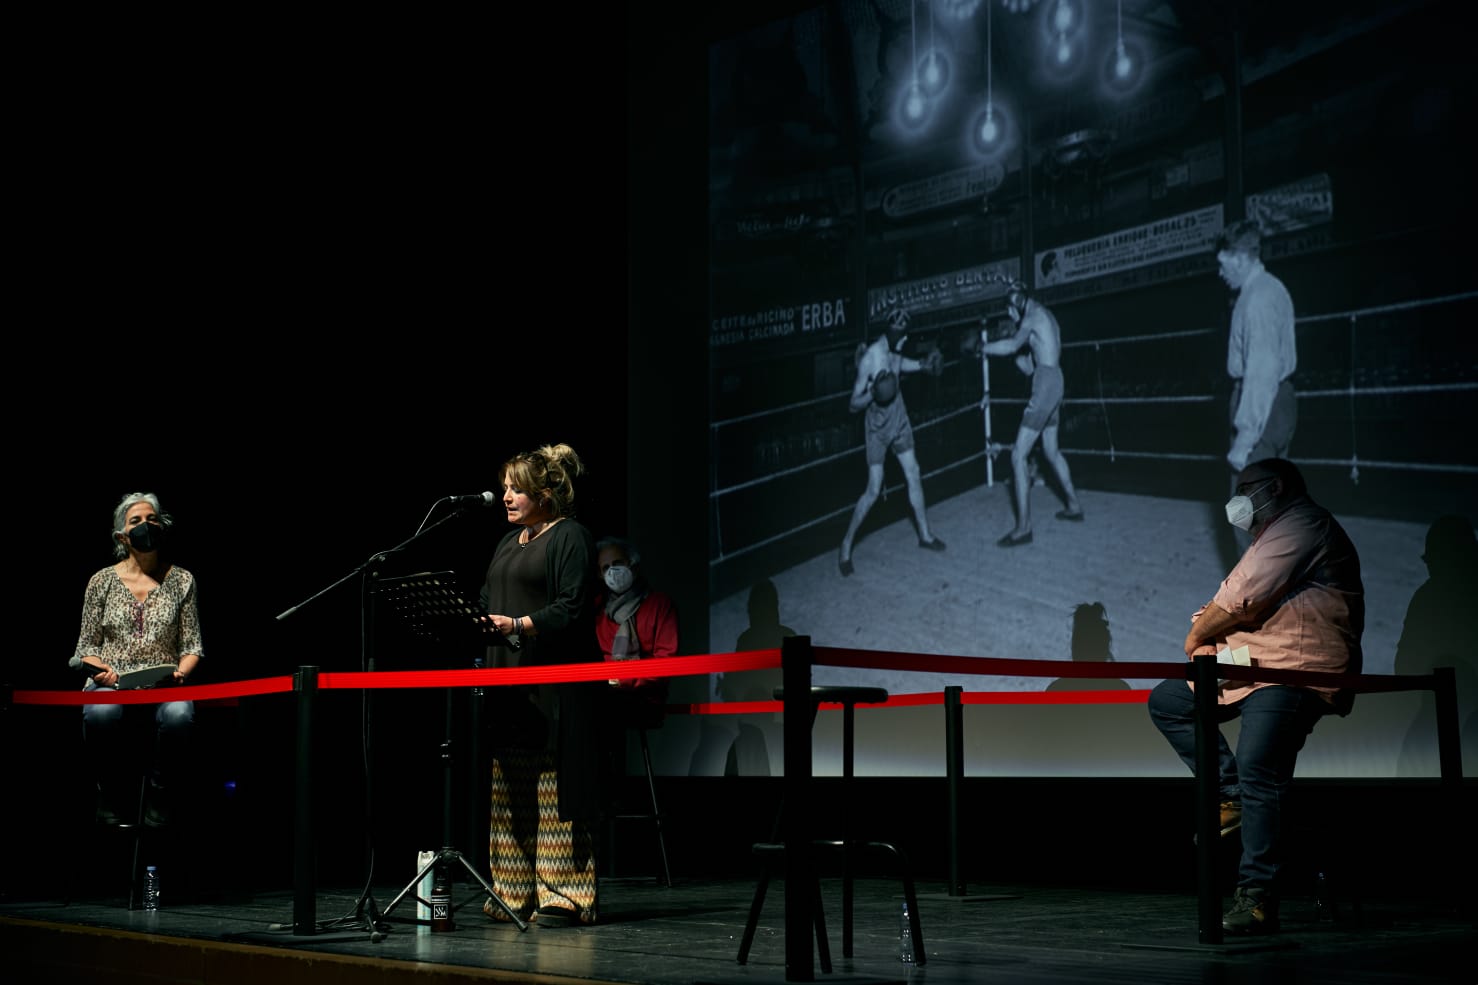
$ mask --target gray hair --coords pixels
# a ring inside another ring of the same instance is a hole
[[[131,507],[141,502],[146,502],[152,506],[163,527],[168,528],[173,524],[172,517],[162,509],[158,496],[151,492],[134,492],[124,496],[114,510],[112,538],[114,555],[120,559],[127,556],[127,547],[118,539],[117,534],[127,534],[124,525],[127,514]]]
[[[625,552],[633,567],[641,562],[640,552],[633,543],[621,537],[606,536],[599,539],[596,544],[597,555],[605,547],[615,547]]]

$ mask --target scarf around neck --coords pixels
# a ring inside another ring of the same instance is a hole
[[[645,585],[639,582],[625,592],[608,598],[605,607],[605,615],[619,625],[612,642],[611,658],[615,660],[634,659],[640,657],[640,645],[635,623],[635,615],[641,603],[650,593]]]

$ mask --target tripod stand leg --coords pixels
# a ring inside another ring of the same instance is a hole
[[[394,898],[380,916],[388,920],[392,912],[407,895],[411,895],[424,876],[438,865],[453,861],[460,862],[465,869],[482,887],[490,898],[510,919],[522,931],[526,931],[529,925],[498,895],[490,883],[470,862],[459,850],[443,847],[432,861],[421,868],[412,879]],[[411,922],[422,923],[422,921],[412,918]]]
[[[527,930],[528,926],[527,922],[520,918],[496,892],[490,883],[472,864],[467,858],[457,851],[448,849],[444,853],[449,859],[453,856],[460,861],[469,874],[482,886],[490,898],[511,920],[522,931]]]
[[[380,915],[383,918],[388,918],[405,897],[411,894],[414,889],[419,886],[423,877],[435,867],[440,858],[439,854],[420,869],[406,886],[402,888]]]
[[[449,862],[458,861],[482,887],[490,898],[521,931],[527,931],[528,925],[497,893],[489,881],[468,860],[460,851],[450,847],[443,847],[431,862],[425,865],[395,897],[381,915],[387,919],[403,898],[411,893],[428,871]],[[444,766],[443,795],[443,830],[444,846],[449,846],[453,840],[452,831],[453,798],[452,794],[453,730],[453,688],[446,691],[446,732],[442,747],[442,758]],[[425,923],[417,919],[410,922]],[[478,761],[474,753],[474,764]]]

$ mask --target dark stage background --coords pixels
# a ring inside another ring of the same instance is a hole
[[[87,577],[110,562],[111,508],[128,491],[155,490],[176,521],[177,561],[198,575],[205,653],[199,682],[284,675],[301,665],[357,671],[365,658],[357,568],[413,536],[442,496],[500,490],[498,466],[515,451],[568,441],[589,466],[578,487],[577,514],[596,534],[628,533],[625,154],[619,86],[594,127],[571,122],[624,63],[616,13],[584,12],[555,36],[542,17],[506,12],[403,20],[294,15],[291,23],[204,18],[187,44],[179,24],[96,24],[65,32],[17,127],[25,255],[15,278],[29,301],[11,311],[6,398],[15,550],[30,570],[12,585],[26,599],[3,682],[18,689],[80,687],[68,671]],[[399,863],[441,843],[443,694],[387,693],[366,710],[356,695],[326,695],[320,729],[325,873],[356,878],[369,836]],[[177,833],[189,845],[210,841],[209,877],[290,878],[294,717],[290,697],[200,711],[199,814]],[[17,709],[6,716],[13,788],[5,844],[23,846],[14,879],[54,877],[59,861],[44,850],[91,844],[91,797],[77,709]],[[445,522],[383,571],[455,570],[473,597],[495,540],[510,528],[496,506]],[[470,666],[470,652],[428,654],[386,645],[377,667]]]

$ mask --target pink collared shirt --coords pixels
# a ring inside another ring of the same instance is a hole
[[[1222,584],[1212,601],[1250,627],[1229,632],[1224,645],[1234,650],[1246,645],[1253,666],[1295,670],[1359,674],[1363,665],[1361,642],[1364,625],[1364,598],[1358,554],[1352,542],[1331,513],[1305,496],[1288,506],[1263,529]],[[1236,702],[1266,682],[1228,681],[1220,690],[1218,702],[1224,704]],[[1332,703],[1336,687],[1311,687]]]

